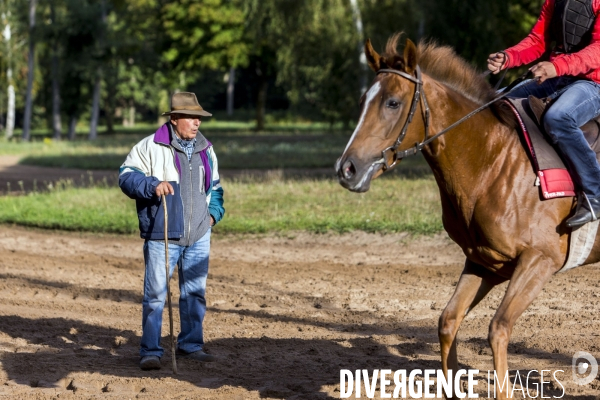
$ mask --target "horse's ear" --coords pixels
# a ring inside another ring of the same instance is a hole
[[[377,72],[380,68],[380,62],[381,58],[380,55],[376,52],[372,46],[370,39],[367,39],[366,43],[365,44],[364,49],[367,61],[370,68],[375,72]]]
[[[405,72],[411,74],[416,70],[418,61],[417,56],[417,50],[415,44],[409,39],[407,39],[404,51]]]

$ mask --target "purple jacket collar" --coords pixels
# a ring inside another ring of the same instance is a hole
[[[169,128],[168,123],[165,123],[155,132],[154,137],[154,142],[166,145],[170,145],[171,140],[170,139],[170,132]]]
[[[205,187],[208,192],[212,186],[212,173],[210,164],[206,150],[212,145],[207,139],[206,141],[207,144],[205,148],[201,150],[200,155],[201,158],[206,171],[205,176]],[[160,127],[154,134],[154,142],[165,145],[170,146],[171,141],[169,125],[169,121]],[[175,153],[175,162],[178,170],[181,175],[181,167],[179,159],[177,153]]]

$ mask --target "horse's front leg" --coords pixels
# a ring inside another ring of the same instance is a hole
[[[545,285],[559,268],[556,262],[539,251],[532,249],[527,249],[520,256],[504,297],[491,323],[489,331],[489,341],[493,354],[494,367],[499,380],[495,384],[496,399],[505,399],[511,397],[511,383],[508,374],[507,349],[511,333],[515,323],[518,318],[537,296]]]
[[[439,336],[443,373],[448,377],[448,370],[452,370],[454,374],[458,369],[458,361],[456,347],[456,336],[460,325],[469,310],[475,307],[489,292],[494,286],[505,281],[505,279],[498,276],[487,270],[483,267],[467,260],[464,268],[454,293],[440,317],[438,334]]]

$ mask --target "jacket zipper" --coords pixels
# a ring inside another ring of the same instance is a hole
[[[193,180],[192,176],[193,174],[192,165],[192,161],[190,158],[189,163],[189,167],[190,179],[189,177],[190,183],[190,212],[188,226],[188,241],[190,240],[191,230],[191,226],[193,210]]]
[[[179,181],[181,184],[181,174],[178,168],[177,169],[176,157],[177,159],[176,150],[171,146],[170,145],[170,150],[172,154],[172,159],[174,169],[179,173]],[[179,201],[180,199],[182,209],[183,211],[183,215],[185,215],[185,206],[184,206],[182,197],[180,191]],[[165,176],[162,178],[166,180],[166,173],[165,171]],[[184,235],[180,234],[179,236],[180,238]],[[164,206],[165,208],[166,206],[166,201]],[[167,232],[169,227],[167,225]],[[185,231],[185,227],[184,225],[184,229]],[[175,199],[172,200],[175,201]],[[166,195],[165,198],[166,200]],[[185,220],[184,223],[185,225]]]

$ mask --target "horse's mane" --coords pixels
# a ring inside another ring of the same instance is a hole
[[[420,40],[417,46],[417,60],[421,70],[435,80],[440,82],[480,105],[492,100],[496,94],[492,87],[475,68],[457,54],[451,47],[438,44],[434,41]],[[388,39],[385,50],[381,57],[381,63],[389,68],[403,69],[404,65],[404,60],[402,55],[397,52],[398,42],[403,33],[396,33]],[[501,105],[495,102],[491,109],[503,124],[514,126],[514,117],[511,112]]]

